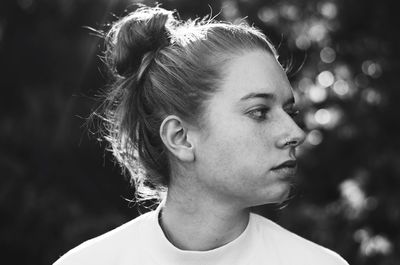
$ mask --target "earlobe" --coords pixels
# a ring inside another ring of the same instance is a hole
[[[185,126],[182,120],[178,117],[174,115],[170,115],[164,119],[160,127],[160,136],[164,144],[173,155],[178,159],[185,162],[190,162],[194,161],[194,147],[188,138],[188,130]]]

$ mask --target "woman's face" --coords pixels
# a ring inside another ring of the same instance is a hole
[[[269,203],[278,203],[284,201],[288,196],[295,172],[294,168],[273,169],[286,161],[295,159],[295,148],[304,141],[304,133],[292,119],[295,109],[291,86],[283,70],[272,55],[265,51],[250,51],[230,61],[225,70],[225,77],[220,88],[211,98],[207,106],[205,116],[207,127],[196,132],[195,164],[196,178],[197,184],[205,195],[221,202],[247,207]]]

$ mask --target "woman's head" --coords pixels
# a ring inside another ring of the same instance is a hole
[[[191,186],[194,194],[200,190],[202,197],[213,202],[243,208],[270,203],[280,203],[286,200],[293,182],[296,169],[296,147],[304,141],[304,133],[294,121],[293,117],[297,112],[291,86],[282,68],[270,53],[260,50],[246,52],[228,63],[225,76],[219,89],[208,102],[207,113],[207,132],[192,130],[188,132],[188,137],[192,140],[196,162],[192,171],[194,176]]]
[[[222,90],[232,62],[250,53],[268,54],[273,62],[277,64],[275,50],[262,33],[248,25],[235,25],[207,20],[199,20],[184,22],[175,19],[173,12],[158,7],[154,8],[142,7],[116,22],[106,36],[107,46],[105,59],[114,77],[114,81],[108,94],[104,112],[107,132],[106,138],[110,141],[115,156],[129,171],[135,184],[138,195],[146,197],[169,186],[173,173],[185,159],[192,159],[181,155],[172,144],[169,132],[176,130],[178,137],[183,135],[182,146],[186,144],[188,128],[209,134],[210,118],[210,104],[217,93]],[[178,121],[179,126],[173,126]],[[183,128],[180,132],[177,128]],[[179,141],[179,137],[173,138]]]

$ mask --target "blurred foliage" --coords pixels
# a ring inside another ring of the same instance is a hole
[[[167,0],[162,3],[165,8],[178,10],[182,18],[204,16],[212,10],[216,18],[234,21],[246,16],[246,21],[262,29],[279,48],[283,65],[292,62],[291,80],[303,112],[299,121],[309,135],[300,152],[301,170],[294,198],[283,210],[265,207],[257,210],[270,215],[284,226],[305,237],[337,251],[352,264],[400,264],[400,195],[398,191],[400,179],[399,113],[396,107],[400,99],[397,81],[400,67],[397,1],[346,0],[283,0],[277,1],[247,0],[195,1]],[[134,197],[132,191],[100,141],[84,126],[85,120],[98,103],[94,100],[106,81],[103,75],[103,67],[98,56],[101,52],[101,40],[88,31],[85,26],[98,28],[114,19],[114,14],[122,16],[126,7],[136,1],[78,0],[2,0],[0,4],[0,85],[3,91],[0,101],[0,209],[1,213],[0,242],[5,262],[17,264],[49,264],[78,243],[107,231],[137,216],[137,208],[130,205],[125,199]]]

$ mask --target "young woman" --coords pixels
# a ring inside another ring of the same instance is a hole
[[[169,264],[231,264],[338,265],[347,264],[338,254],[298,236],[267,219],[249,211],[252,206],[282,202],[287,199],[296,170],[296,148],[303,142],[305,135],[291,118],[297,113],[292,89],[283,69],[277,60],[277,53],[265,36],[254,27],[211,21],[184,22],[176,20],[173,13],[161,8],[142,7],[115,23],[106,38],[108,45],[105,59],[115,78],[106,101],[105,118],[108,139],[116,158],[130,171],[139,198],[158,197],[162,201],[156,210],[142,215],[112,231],[84,243],[69,252],[57,261],[56,265],[107,264]]]

